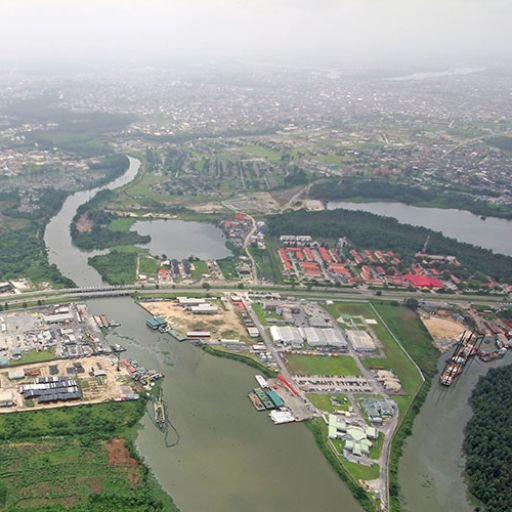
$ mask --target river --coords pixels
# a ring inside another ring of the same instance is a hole
[[[412,206],[396,202],[364,202],[360,203],[337,201],[327,203],[327,209],[331,210],[341,208],[349,210],[361,210],[376,214],[395,218],[400,222],[428,228],[441,232],[445,235],[464,242],[490,249],[495,252],[512,256],[512,221],[493,217],[483,220],[478,216],[466,211],[455,209],[446,209]]]
[[[407,440],[399,466],[399,481],[406,512],[430,512],[439,510],[463,512],[474,512],[474,507],[469,502],[463,473],[464,467],[464,459],[462,455],[462,447],[465,427],[471,416],[471,408],[468,401],[474,387],[480,376],[485,375],[490,368],[510,364],[512,360],[510,352],[502,359],[489,364],[475,360],[451,388],[444,387],[435,379],[426,401],[415,420],[412,435]],[[440,371],[447,357],[445,353],[438,362]]]
[[[172,420],[180,435],[179,444],[173,448],[165,448],[163,435],[151,422],[149,415],[144,416],[137,442],[137,449],[162,486],[172,497],[183,512],[280,512],[287,510],[306,512],[317,510],[328,512],[361,512],[361,508],[317,448],[312,434],[302,425],[274,426],[266,414],[256,412],[247,398],[247,392],[256,385],[253,370],[241,364],[212,356],[187,343],[179,343],[169,336],[152,332],[145,326],[146,312],[129,298],[91,300],[88,305],[93,313],[103,313],[122,324],[108,337],[112,343],[119,342],[127,348],[127,356],[138,360],[144,365],[164,371],[163,387]],[[69,227],[78,207],[104,188],[113,189],[130,182],[136,175],[140,165],[138,160],[130,158],[130,167],[124,175],[107,186],[73,194],[65,202],[61,210],[50,222],[44,235],[51,261],[67,276],[81,287],[102,285],[100,275],[88,265],[87,259],[90,255],[73,246]]]
[[[50,263],[55,264],[63,275],[71,279],[80,287],[92,287],[105,285],[99,273],[92,267],[88,265],[88,258],[98,254],[102,254],[108,251],[94,251],[88,252],[82,251],[73,245],[70,230],[71,223],[79,207],[90,200],[99,192],[103,190],[113,190],[131,182],[136,176],[140,167],[140,161],[135,158],[129,157],[129,167],[124,174],[108,184],[88,190],[76,192],[68,197],[59,211],[50,221],[46,228],[44,238],[48,253]]]

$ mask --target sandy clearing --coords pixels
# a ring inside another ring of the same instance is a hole
[[[230,338],[236,338],[246,342],[248,338],[245,327],[240,318],[230,303],[221,303],[221,301],[216,301],[219,308],[219,314],[207,315],[194,315],[184,307],[180,306],[174,301],[160,301],[156,302],[144,302],[140,304],[154,316],[161,316],[165,318],[171,326],[180,332],[185,333],[191,331],[210,331],[213,339]]]
[[[461,323],[449,318],[434,317],[432,316],[428,318],[422,318],[423,322],[433,339],[435,344],[440,350],[444,351],[451,347],[460,337],[467,328]]]

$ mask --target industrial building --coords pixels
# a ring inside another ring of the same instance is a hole
[[[365,398],[361,400],[361,404],[365,411],[369,421],[376,424],[380,424],[387,418],[391,417],[397,412],[397,404],[392,400],[385,398],[378,399],[374,398]]]
[[[215,305],[207,303],[203,303],[198,305],[190,307],[190,311],[194,314],[199,314],[203,315],[204,314],[209,315],[218,313],[218,307]]]
[[[347,342],[342,334],[339,330],[332,328],[305,327],[301,329],[304,337],[308,345],[312,347],[329,347],[336,348],[340,350],[343,350],[347,348]]]
[[[303,337],[301,332],[298,328],[289,326],[270,326],[270,332],[273,342],[288,345],[294,347],[301,347],[303,344]]]
[[[330,439],[343,439],[345,442],[345,449],[356,456],[369,456],[372,445],[372,440],[378,439],[378,431],[373,427],[367,425],[363,426],[353,425],[348,423],[341,417],[331,414],[329,414],[328,435]]]
[[[10,391],[0,391],[0,407],[10,407],[14,405],[15,405],[15,403],[14,394]]]
[[[345,333],[350,343],[356,352],[370,352],[375,350],[376,346],[375,342],[369,333],[365,331],[361,330],[352,330],[346,330]]]

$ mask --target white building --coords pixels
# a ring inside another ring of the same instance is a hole
[[[370,352],[375,350],[376,348],[375,342],[371,336],[366,331],[360,330],[346,330],[346,335],[350,343],[356,352]]]
[[[330,347],[342,350],[347,348],[347,343],[341,332],[333,328],[302,327],[303,336],[310,347]]]
[[[0,391],[0,407],[9,407],[15,405],[15,400],[12,391]]]
[[[303,344],[303,338],[302,334],[298,328],[290,326],[270,326],[270,333],[274,343],[279,343],[287,345],[294,347],[301,347]]]

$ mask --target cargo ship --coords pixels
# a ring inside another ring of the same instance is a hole
[[[464,331],[456,346],[453,354],[447,362],[443,371],[440,376],[440,383],[445,386],[451,386],[458,376],[462,374],[468,362],[479,353],[480,346],[483,340],[483,336],[478,336],[473,333],[468,335]]]

